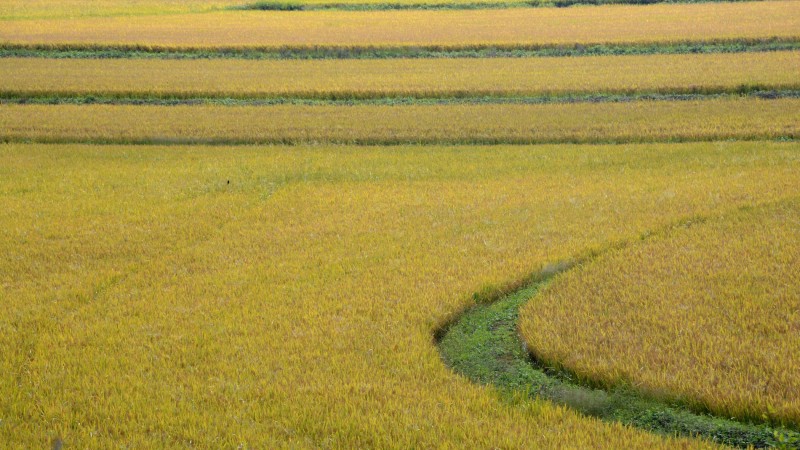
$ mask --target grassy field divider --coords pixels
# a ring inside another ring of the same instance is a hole
[[[447,105],[516,104],[520,105],[590,103],[617,103],[643,101],[697,101],[701,100],[742,98],[777,99],[800,98],[800,89],[752,89],[745,87],[730,92],[710,93],[623,93],[575,94],[528,96],[430,96],[417,97],[402,95],[397,96],[353,97],[337,95],[314,97],[287,97],[283,96],[245,97],[175,95],[169,94],[153,95],[97,94],[42,93],[12,92],[0,92],[0,104],[19,105],[141,105],[164,106],[196,105],[244,106],[300,105],[313,106],[344,106],[367,105],[397,106],[412,105]]]
[[[681,88],[644,90],[628,89],[612,89],[599,92],[585,91],[564,91],[525,92],[485,90],[476,90],[332,91],[257,92],[215,91],[177,92],[104,91],[18,90],[0,88],[0,101],[5,103],[72,104],[290,104],[449,104],[523,104],[627,102],[645,100],[662,101],[685,100],[699,100],[728,97],[793,98],[800,96],[800,82],[793,84],[767,85],[763,84],[747,84],[729,87],[721,86],[696,86]]]
[[[732,137],[722,134],[716,134],[705,136],[692,136],[663,139],[647,139],[635,137],[628,137],[601,139],[575,139],[571,138],[539,140],[524,138],[484,138],[458,139],[412,138],[408,139],[400,138],[309,139],[286,137],[262,138],[210,138],[173,137],[163,136],[142,138],[134,137],[109,137],[83,138],[50,136],[33,138],[9,135],[0,135],[0,143],[75,144],[108,145],[183,146],[201,145],[206,146],[236,146],[273,145],[292,146],[326,144],[332,145],[375,146],[435,145],[448,146],[474,145],[479,146],[510,145],[538,145],[565,144],[584,145],[588,144],[605,145],[628,144],[704,142],[725,141],[762,141],[791,142],[796,140],[795,136],[774,136],[765,133],[746,137]]]
[[[326,10],[357,11],[416,10],[466,10],[551,7],[566,7],[580,5],[607,5],[611,4],[642,5],[661,3],[709,3],[747,1],[761,1],[759,0],[531,0],[529,1],[482,1],[460,2],[410,2],[340,3],[335,2],[327,3],[309,3],[273,1],[259,1],[246,4],[231,6],[225,9],[233,10],[256,11],[303,11]]]
[[[671,42],[565,44],[467,45],[362,46],[355,45],[276,46],[253,46],[243,47],[227,46],[209,47],[124,44],[113,45],[64,43],[60,44],[29,44],[0,42],[0,57],[24,57],[70,59],[121,59],[126,58],[149,59],[380,59],[409,58],[480,58],[627,55],[721,53],[732,53],[800,50],[800,37],[774,37],[770,38],[686,40]]]
[[[695,216],[685,218],[659,230],[641,233],[637,239],[613,243],[603,248],[591,250],[573,259],[548,266],[524,278],[500,287],[488,286],[475,293],[471,305],[434,330],[434,340],[446,364],[456,372],[476,383],[495,386],[508,401],[518,402],[541,398],[566,406],[588,416],[621,423],[660,434],[696,437],[731,446],[743,448],[755,447],[800,448],[800,431],[764,423],[737,421],[711,415],[708,411],[693,409],[681,402],[668,402],[644,396],[630,386],[621,384],[609,390],[590,380],[579,378],[567,370],[550,366],[537,359],[520,336],[518,329],[519,309],[539,292],[553,277],[610,252],[618,251],[647,240],[706,222],[710,217]],[[739,210],[753,208],[746,205]]]

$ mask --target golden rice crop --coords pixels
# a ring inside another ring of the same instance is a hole
[[[55,18],[70,18],[90,16],[152,15],[202,12],[257,3],[257,0],[138,0],[134,2],[115,0],[4,0],[0,5],[0,20]],[[474,3],[475,0],[302,0],[275,1],[274,3],[302,5],[327,4],[345,5],[350,4],[377,4],[381,3],[402,4],[455,4]],[[490,3],[515,3],[515,1],[498,0]]]
[[[394,147],[169,147],[0,144],[0,374],[0,441],[14,447],[43,448],[58,434],[69,447],[357,447],[440,448],[487,447],[671,448],[703,444],[672,440],[580,417],[544,402],[507,402],[491,389],[475,386],[445,368],[431,340],[434,329],[469,304],[470,294],[486,285],[503,285],[551,263],[631,238],[685,216],[715,214],[736,206],[774,201],[799,194],[800,143],[733,142],[604,146]]]
[[[584,376],[611,384],[624,380],[643,391],[670,398],[680,398],[724,416],[771,419],[800,425],[800,201],[796,201],[735,213],[658,238],[599,259],[561,277],[525,307],[520,328],[533,349],[546,360],[558,362]]]
[[[796,52],[769,52],[764,53],[608,56],[573,58],[422,59],[250,61],[246,60],[162,60],[106,59],[92,60],[13,58],[0,59],[0,93],[22,95],[82,95],[187,97],[192,96],[225,97],[261,97],[360,98],[392,96],[414,96],[419,97],[553,95],[571,93],[619,93],[652,92],[673,93],[730,91],[748,87],[781,88],[800,88],[800,58]]]
[[[168,14],[206,11],[236,5],[244,4],[248,1],[234,0],[136,0],[135,2],[115,0],[4,0],[0,5],[0,20],[55,18],[71,18],[91,16],[134,15],[145,15]]]
[[[372,105],[341,106],[329,105],[225,106],[40,105],[0,105],[0,138],[8,140],[32,140],[44,142],[191,143],[275,143],[320,142],[351,143],[502,143],[587,142],[740,139],[795,137],[800,129],[799,115],[800,99],[763,100],[747,98],[667,102],[644,101],[623,103],[406,105],[400,106]]]
[[[61,47],[72,45],[93,46],[134,46],[175,48],[248,47],[265,48],[329,46],[432,46],[455,47],[486,45],[515,46],[519,45],[668,42],[775,38],[796,38],[800,32],[800,9],[795,1],[764,1],[687,4],[663,4],[646,6],[612,5],[594,7],[440,11],[384,11],[362,12],[334,11],[285,12],[275,11],[229,11],[194,14],[135,17],[83,18],[64,20],[8,21],[0,28],[0,42]]]

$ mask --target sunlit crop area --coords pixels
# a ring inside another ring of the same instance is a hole
[[[529,96],[576,94],[665,93],[710,93],[762,89],[800,89],[800,59],[795,51],[760,53],[608,56],[573,58],[421,59],[319,60],[262,61],[232,60],[55,59],[13,58],[0,59],[0,94],[24,96],[45,96],[92,95],[124,97],[231,97],[378,98],[390,96],[436,97]]]
[[[9,0],[0,5],[0,348],[0,448],[709,448],[722,439],[691,427],[654,429],[645,421],[579,415],[593,408],[571,401],[563,407],[537,397],[544,391],[478,386],[451,370],[436,348],[442,334],[466,310],[579,260],[585,264],[560,275],[543,296],[532,297],[522,328],[529,349],[572,377],[593,386],[627,381],[657,421],[665,399],[723,416],[752,419],[770,446],[785,437],[773,428],[782,423],[798,430],[797,303],[800,177],[800,0],[551,7],[502,4],[402,10],[411,0],[345,0],[360,10],[244,10],[232,1]]]
[[[771,38],[796,39],[800,28],[800,10],[796,1],[748,2],[650,5],[646,8],[636,5],[616,5],[592,7],[441,11],[383,11],[365,12],[333,11],[289,12],[275,11],[230,11],[199,14],[96,18],[68,20],[6,21],[0,29],[0,42],[66,48],[72,46],[132,46],[148,48],[193,48],[238,47],[269,48],[323,46],[437,46],[456,47],[489,45],[516,46],[607,43],[677,43],[690,41],[746,40]]]
[[[236,0],[141,0],[131,1],[109,0],[5,0],[0,5],[0,20],[85,17],[100,16],[121,16],[196,13],[235,8],[276,8],[306,5],[325,5],[329,7],[355,6],[362,5],[366,10],[372,5],[436,5],[440,6],[480,4],[502,6],[529,7],[538,3],[553,3],[549,0],[542,0],[538,2],[515,0],[333,0],[294,0],[282,1]],[[620,3],[616,0],[608,3]]]
[[[525,307],[521,330],[541,358],[569,367],[582,376],[612,384],[623,380],[652,394],[677,398],[726,416],[760,418],[763,414],[777,421],[800,422],[800,294],[800,202],[795,200],[729,214],[680,230],[599,259],[558,279],[541,295]]]
[[[1,146],[0,280],[5,313],[1,315],[0,440],[39,447],[56,433],[77,446],[111,446],[123,441],[133,446],[191,445],[200,446],[494,446],[657,446],[660,441],[635,431],[584,419],[546,404],[505,404],[489,391],[469,385],[444,368],[430,340],[433,329],[465,306],[470,293],[485,285],[503,285],[545,265],[620,241],[688,216],[717,214],[735,207],[797,196],[798,144],[757,142],[615,146],[382,147],[157,147],[9,145]]]
[[[0,20],[24,19],[59,18],[89,17],[94,16],[139,15],[168,14],[207,11],[247,3],[237,0],[141,0],[131,1],[109,0],[4,0],[0,5]]]

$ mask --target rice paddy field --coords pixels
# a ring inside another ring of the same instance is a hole
[[[658,4],[643,8],[639,5],[610,5],[599,8],[514,8],[487,10],[311,11],[221,11],[207,13],[75,18],[71,20],[53,19],[5,21],[0,31],[0,43],[43,48],[106,48],[110,47],[156,49],[314,48],[327,46],[350,47],[446,47],[451,48],[493,46],[516,47],[551,45],[632,44],[736,41],[741,42],[768,39],[796,41],[800,21],[795,0],[783,1],[732,2],[684,4]]]
[[[728,214],[598,260],[569,272],[525,308],[522,331],[543,358],[571,366],[576,372],[609,382],[623,379],[655,394],[681,396],[727,416],[770,416],[781,421],[798,422],[800,407],[796,376],[800,343],[797,290],[800,253],[795,243],[800,241],[800,217],[797,198]],[[580,297],[589,301],[569,302]],[[704,364],[694,363],[701,357]]]
[[[229,1],[10,1],[0,4],[0,388],[0,448],[645,448],[800,447],[799,375],[800,287],[800,1],[685,2],[652,4],[364,1],[249,4]],[[475,349],[467,338],[446,338],[472,311],[516,297],[520,314],[497,316],[471,335],[498,333],[522,356],[515,363],[495,347]],[[585,390],[563,402],[513,376],[493,377],[490,368],[518,371],[517,364],[545,379],[566,379]],[[623,419],[602,406],[627,399],[647,410]],[[452,362],[478,350],[488,354],[465,370]]]
[[[800,59],[794,50],[750,53],[589,56],[581,58],[546,57],[536,58],[496,58],[396,59],[248,60],[78,59],[8,58],[0,59],[1,96],[12,98],[53,97],[78,97],[233,98],[378,99],[390,97],[440,98],[461,97],[531,97],[602,94],[651,94],[724,93],[763,90],[800,90]]]

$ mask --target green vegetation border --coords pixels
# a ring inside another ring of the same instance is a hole
[[[174,94],[133,96],[128,94],[112,95],[37,93],[0,92],[0,104],[60,105],[65,104],[89,105],[96,104],[121,105],[153,105],[162,106],[185,105],[260,106],[285,105],[330,105],[339,106],[362,105],[386,105],[390,106],[419,105],[492,104],[544,104],[567,103],[615,103],[642,101],[688,101],[738,97],[748,97],[766,99],[800,98],[800,89],[770,89],[765,86],[744,86],[727,89],[709,89],[705,92],[675,93],[622,93],[571,94],[532,96],[477,96],[455,93],[439,96],[416,97],[366,93],[317,93],[313,96],[293,96],[263,97],[255,96],[229,97],[224,94],[214,98],[203,94],[195,96],[191,94],[181,95]]]
[[[800,50],[800,36],[795,38],[739,39],[675,42],[671,43],[601,44],[518,45],[500,46],[487,45],[449,46],[403,46],[395,47],[339,46],[260,48],[221,47],[216,49],[194,48],[177,48],[135,45],[89,45],[75,44],[53,45],[31,45],[7,43],[0,43],[0,57],[27,57],[65,59],[115,59],[126,58],[149,59],[248,59],[252,60],[273,59],[381,59],[404,58],[482,58],[505,57],[550,57],[616,55],[767,52],[772,51]]]
[[[595,252],[575,260],[549,266],[525,279],[506,288],[488,287],[473,295],[474,305],[434,332],[434,339],[447,366],[476,383],[495,386],[503,398],[510,402],[524,400],[544,399],[566,406],[587,416],[620,423],[663,435],[696,437],[731,446],[743,448],[800,448],[800,432],[795,429],[763,423],[740,421],[713,416],[709,411],[692,410],[686,405],[679,402],[665,402],[642,396],[629,386],[623,385],[607,390],[564,369],[546,366],[532,354],[518,332],[519,309],[539,292],[555,275],[565,272],[576,265],[585,263],[605,252],[621,249],[630,244],[620,243],[602,252]],[[641,234],[639,241],[705,222],[706,218],[694,217],[679,222],[659,232]]]
[[[551,7],[565,7],[585,5],[633,4],[638,5],[645,5],[661,3],[724,3],[751,1],[762,1],[760,0],[527,0],[523,1],[478,1],[451,3],[443,2],[412,2],[406,3],[392,2],[370,3],[304,3],[288,1],[259,1],[252,3],[228,7],[229,10],[291,11],[335,10],[348,11],[420,10],[465,10],[488,9],[528,8]]]

